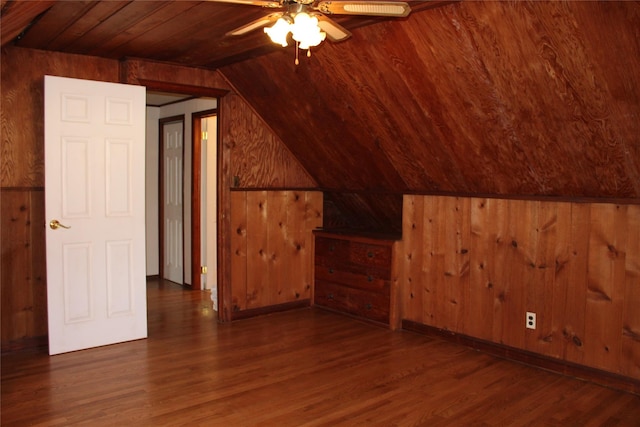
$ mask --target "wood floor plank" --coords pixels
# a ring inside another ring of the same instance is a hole
[[[319,309],[303,309],[221,324],[216,323],[209,293],[184,290],[176,285],[154,281],[148,283],[149,339],[48,357],[45,350],[3,354],[2,358],[1,426],[67,426],[78,425],[103,426],[123,425],[148,426],[172,425],[241,426],[489,426],[640,426],[640,397],[490,356],[457,344],[404,331],[393,331]]]

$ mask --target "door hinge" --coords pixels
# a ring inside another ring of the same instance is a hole
[[[207,266],[201,266],[201,274],[207,274]]]

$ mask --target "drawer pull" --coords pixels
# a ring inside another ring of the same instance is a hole
[[[335,248],[335,245],[331,245],[329,248],[330,253],[331,252],[334,252]]]
[[[369,275],[367,278],[368,282],[372,282],[374,280],[373,277],[374,276]]]
[[[374,257],[374,253],[371,251],[370,250],[367,254],[367,255],[369,258],[373,258]]]
[[[367,310],[371,310],[373,307],[374,306],[370,303],[367,303],[365,306],[365,307]]]
[[[329,268],[328,271],[330,274],[333,274],[334,272],[333,268]]]
[[[327,296],[327,297],[329,300],[333,300],[334,299],[334,295],[331,293],[330,292]]]

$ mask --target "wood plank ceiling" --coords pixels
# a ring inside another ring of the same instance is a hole
[[[239,38],[224,37],[224,33],[266,13],[262,9],[250,6],[191,1],[141,2],[84,1],[62,2],[2,2],[2,45],[12,41],[19,46],[115,58],[132,56],[220,70],[257,111],[308,171],[353,226],[399,230],[401,214],[401,194],[410,192],[500,196],[621,199],[640,203],[640,3],[624,1],[594,2],[482,2],[411,2],[414,10],[408,18],[399,20],[339,19],[354,35],[349,41],[336,44],[325,42],[297,66],[293,65],[294,49],[273,47],[260,30]]]

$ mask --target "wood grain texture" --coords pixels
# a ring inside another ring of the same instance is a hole
[[[213,90],[217,96],[232,89],[222,76],[215,71],[174,66],[131,59],[121,62],[94,57],[56,53],[10,47],[2,48],[1,74],[2,104],[0,119],[2,130],[2,141],[0,161],[0,183],[3,189],[41,189],[44,185],[44,171],[43,76],[48,74],[68,77],[135,84],[145,80],[172,87],[185,87],[191,91],[200,89],[210,96]],[[221,255],[219,283],[228,285],[231,266],[229,237],[233,232],[229,223],[230,189],[234,175],[239,177],[240,182],[268,187],[272,185],[289,185],[293,187],[313,187],[314,183],[287,149],[268,133],[266,126],[247,105],[243,98],[231,92],[220,101],[219,191]],[[26,315],[38,325],[26,337],[46,335],[46,301],[43,293],[32,290],[34,298],[40,298],[30,312],[8,310],[3,316]],[[45,261],[43,251],[25,275],[45,279]],[[231,288],[221,290],[221,311],[229,321],[232,308]],[[246,143],[254,150],[263,150],[264,159],[270,157],[276,159],[267,166],[261,157],[246,157],[231,154],[235,150],[244,153]],[[44,235],[36,231],[32,221],[31,238],[26,244],[44,251]],[[20,293],[27,292],[23,282],[3,281],[3,286]],[[266,146],[261,146],[253,137],[249,124],[260,130],[262,136],[271,142]],[[34,204],[34,215],[44,217],[44,201]],[[2,240],[3,253],[10,251],[8,241]],[[11,268],[3,262],[2,269],[7,271]],[[239,134],[235,131],[240,128],[245,129]],[[7,209],[15,208],[7,204]],[[231,162],[242,163],[237,166]]]
[[[556,251],[564,254],[556,259],[556,279],[566,291],[566,300],[563,314],[559,318],[565,317],[561,329],[565,343],[565,358],[581,363],[585,356],[583,343],[586,337],[585,327],[586,315],[587,286],[588,262],[589,233],[585,231],[590,229],[590,206],[586,204],[571,204],[569,247],[559,247]],[[561,224],[566,224],[566,218],[560,217]],[[575,286],[576,283],[583,286]]]
[[[103,59],[19,49],[3,49],[0,75],[2,90],[2,109],[0,113],[2,128],[2,155],[0,159],[0,183],[2,187],[44,187],[44,124],[42,118],[44,114],[44,75],[48,74],[69,77],[114,82],[118,82],[118,69],[117,62]]]
[[[639,48],[640,8],[638,2],[479,2],[458,3],[413,14],[404,22],[391,21],[356,30],[347,44],[324,44],[297,68],[291,62],[292,52],[285,50],[222,68],[221,73],[245,96],[321,187],[354,191],[375,189],[398,194],[407,192],[497,195],[576,197],[609,197],[638,199],[640,192],[640,127],[640,87],[635,76],[640,74]],[[372,198],[361,200],[368,205],[361,210],[373,216],[368,223],[391,221],[386,210]],[[352,216],[357,224],[357,210]],[[281,100],[275,107],[272,100]]]
[[[20,345],[19,341],[25,338],[44,337],[47,333],[47,313],[45,247],[44,192],[40,190],[8,190],[4,189],[0,192],[1,216],[2,266],[1,271],[2,311],[1,335],[3,351]]]
[[[625,272],[626,270],[626,284],[623,299],[623,332],[621,362],[621,366],[623,373],[629,376],[636,377],[640,376],[640,346],[637,345],[640,340],[640,305],[640,205],[627,206],[628,228],[632,230],[638,230],[636,234],[632,233],[627,234]]]
[[[392,309],[391,302],[398,303],[397,296],[392,297],[392,290],[396,292],[396,271],[394,265],[397,256],[395,252],[397,240],[392,237],[382,235],[335,232],[326,229],[314,231],[315,246],[314,305],[349,314],[364,319],[387,325],[392,329],[399,327],[399,314]]]
[[[2,16],[3,24],[0,30],[2,47],[12,41],[21,34],[26,27],[31,23],[34,18],[45,11],[55,3],[55,0],[45,1],[20,2],[11,0],[2,0],[0,7],[2,11]]]
[[[230,212],[234,212],[231,218],[231,230],[230,239],[231,261],[230,276],[234,281],[231,287],[231,302],[233,312],[247,309],[247,306],[247,219],[247,192],[234,191],[230,193]]]
[[[247,193],[247,204],[245,208],[247,221],[247,258],[246,273],[247,281],[246,303],[248,308],[252,308],[273,305],[273,290],[268,287],[274,282],[270,280],[270,254],[268,250],[269,239],[268,228],[270,223],[268,216],[270,208],[267,196],[267,191],[252,191]],[[232,277],[232,289],[234,281]],[[232,218],[235,213],[231,212]],[[278,207],[274,206],[274,211]]]
[[[640,4],[631,1],[443,2],[410,2],[414,12],[406,19],[380,19],[342,16],[337,21],[354,31],[347,43],[323,43],[297,67],[293,64],[294,49],[274,47],[260,30],[241,37],[226,37],[224,33],[264,14],[261,8],[212,2],[132,2],[116,1],[36,2],[12,1],[3,4],[3,31],[25,32],[13,43],[28,49],[54,49],[74,54],[93,55],[115,61],[123,58],[147,58],[149,65],[130,59],[121,62],[140,65],[135,72],[195,86],[232,89],[226,109],[237,110],[237,120],[225,129],[243,142],[227,141],[234,151],[233,172],[246,187],[262,186],[297,187],[291,181],[313,182],[317,187],[346,193],[335,202],[346,223],[368,228],[400,231],[402,193],[445,194],[476,196],[556,197],[571,201],[577,198],[640,200],[640,86],[636,77],[640,72]],[[26,159],[21,147],[6,146],[3,180],[13,175],[9,161],[41,163],[36,150]],[[31,177],[18,174],[20,181],[41,180],[37,173]],[[7,105],[21,102],[19,98],[8,96]],[[6,132],[19,133],[23,129],[6,126]],[[3,49],[12,45],[3,39]]]
[[[183,290],[174,285],[148,282],[149,338],[51,357],[44,351],[2,355],[1,409],[3,426],[46,425],[90,425],[94,426],[135,425],[293,426],[416,425],[441,426],[464,425],[524,425],[582,427],[586,425],[635,427],[640,416],[640,397],[494,357],[464,346],[413,333],[391,331],[322,310],[303,309],[224,324],[215,323],[209,292]]]
[[[238,300],[238,290],[231,289],[233,263],[232,246],[232,238],[238,229],[231,224],[231,189],[239,186],[268,188],[273,185],[278,186],[287,185],[294,188],[313,187],[314,183],[298,162],[268,129],[242,97],[238,95],[220,73],[208,70],[191,68],[162,63],[154,63],[133,59],[128,59],[120,63],[120,74],[123,82],[134,84],[145,83],[155,85],[154,89],[168,91],[185,90],[194,95],[204,93],[210,96],[219,96],[218,171],[218,204],[220,259],[218,267],[218,283],[223,284],[220,288],[220,318],[225,321],[230,321],[233,312],[245,308],[246,299],[243,295]]]
[[[235,190],[231,192],[232,202],[231,211],[232,227],[235,231],[231,238],[232,253],[231,284],[233,299],[233,312],[240,312],[305,300],[310,300],[313,269],[312,230],[322,226],[322,194],[318,192],[291,190],[277,190],[273,191],[261,190],[247,191]]]
[[[403,318],[437,328],[638,379],[638,353],[637,316],[631,308],[637,301],[638,276],[637,243],[640,238],[638,223],[638,205],[561,203],[497,199],[464,199],[442,196],[405,196],[405,212],[403,248],[406,258],[400,280]],[[528,310],[537,313],[536,330],[525,329],[525,314]],[[461,255],[466,246],[470,252]],[[467,261],[469,273],[465,273]]]
[[[591,218],[589,238],[589,251],[587,281],[587,295],[585,315],[585,336],[590,337],[585,342],[585,356],[584,363],[596,367],[620,366],[621,342],[619,335],[621,331],[625,282],[626,242],[627,234],[638,235],[638,230],[627,229],[627,207],[619,205],[592,204],[591,209]]]

